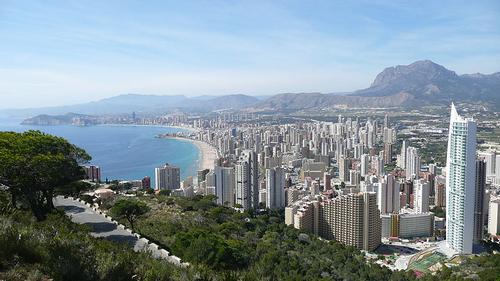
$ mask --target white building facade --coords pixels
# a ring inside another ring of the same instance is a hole
[[[447,153],[446,182],[446,212],[447,216],[446,225],[446,239],[449,246],[456,251],[463,254],[472,253],[474,220],[475,184],[476,132],[477,130],[475,121],[461,117],[457,112],[455,107],[452,103],[450,122]]]

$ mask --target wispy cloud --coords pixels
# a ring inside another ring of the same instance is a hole
[[[30,1],[3,1],[0,7],[0,56],[2,60],[0,80],[0,107],[73,102],[132,92],[175,94],[219,94],[232,93],[267,94],[290,91],[348,91],[368,86],[376,74],[384,68],[396,64],[405,64],[420,59],[431,59],[461,73],[499,71],[500,49],[500,5],[494,1],[457,2],[361,1],[352,2],[336,1],[319,1],[312,3],[289,1],[235,1],[161,1],[157,2],[127,1],[44,2]]]

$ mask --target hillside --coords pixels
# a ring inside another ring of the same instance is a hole
[[[76,112],[80,114],[95,115],[121,114],[134,112],[138,113],[159,114],[171,111],[181,110],[186,111],[208,111],[224,109],[238,109],[250,106],[258,102],[259,98],[240,94],[236,95],[216,96],[189,97],[181,95],[154,95],[124,94],[96,101],[85,103],[65,106],[4,110],[0,111],[0,115],[25,118],[43,114],[54,115],[61,115],[70,112]]]

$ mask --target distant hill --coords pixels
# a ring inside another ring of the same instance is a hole
[[[0,111],[1,115],[20,117],[25,118],[42,114],[59,115],[65,114],[69,112],[76,112],[80,114],[99,115],[119,114],[135,112],[138,113],[150,113],[157,114],[175,110],[192,111],[208,111],[224,109],[238,109],[256,104],[259,100],[255,97],[242,95],[187,97],[182,95],[173,95],[169,96],[155,95],[126,94],[91,102],[65,106],[22,109],[13,109]]]
[[[21,123],[24,125],[73,125],[84,126],[91,125],[96,123],[96,117],[88,115],[77,114],[73,113],[68,113],[64,115],[45,115],[47,114],[38,115],[34,117],[26,119]]]
[[[368,97],[341,95],[314,93],[286,93],[273,96],[259,103],[252,108],[255,110],[268,111],[279,110],[283,111],[292,110],[290,111],[315,108],[350,107],[375,107],[379,108],[390,107],[397,107],[412,100],[412,96],[406,93],[398,93],[390,96]]]
[[[317,93],[286,93],[273,96],[255,106],[254,110],[296,110],[312,108],[349,107],[399,107],[425,105],[448,105],[451,101],[462,102],[481,102],[500,107],[500,72],[488,75],[478,73],[472,74],[457,75],[454,71],[449,70],[442,66],[428,60],[414,62],[409,65],[401,65],[387,68],[378,74],[370,87],[350,93],[325,94]]]

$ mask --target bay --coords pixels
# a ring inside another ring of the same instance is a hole
[[[39,130],[46,133],[62,137],[74,144],[86,150],[92,157],[91,163],[101,167],[102,179],[117,179],[126,180],[141,179],[145,176],[150,176],[154,186],[154,168],[166,163],[170,163],[179,167],[181,171],[181,178],[197,175],[199,152],[197,147],[189,142],[167,139],[154,138],[157,134],[183,131],[183,129],[157,126],[109,125],[83,127],[60,125],[62,126],[41,126],[19,125],[22,120],[10,119],[0,119],[0,131],[8,131],[23,132],[29,130]]]

